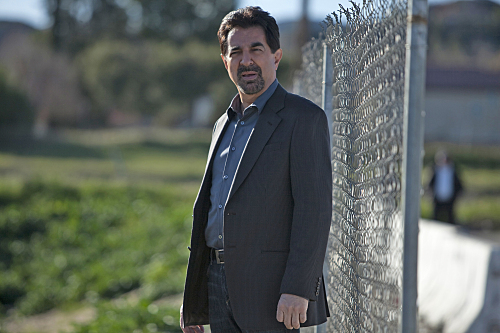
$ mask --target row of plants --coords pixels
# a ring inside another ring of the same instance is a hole
[[[188,254],[187,245],[191,223],[192,195],[184,195],[172,187],[158,188],[135,186],[104,185],[78,186],[40,180],[26,181],[21,189],[3,184],[0,190],[0,310],[3,315],[12,308],[25,315],[33,314],[83,301],[93,304],[115,298],[131,290],[139,289],[141,299],[150,301],[182,291]],[[116,311],[126,311],[125,307]]]
[[[112,302],[100,302],[97,306],[97,317],[89,323],[75,325],[75,329],[74,333],[99,333],[103,332],[110,333],[120,333],[124,332],[141,333],[170,332],[168,333],[182,332],[179,325],[179,308],[163,304],[157,304],[148,300],[143,299],[138,302],[128,302],[124,299],[120,299]]]

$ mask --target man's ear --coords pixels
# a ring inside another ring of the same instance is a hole
[[[281,48],[274,53],[274,56],[275,70],[277,70],[280,62],[282,58],[283,52]]]
[[[227,61],[224,55],[222,54],[221,53],[221,57],[223,61],[224,65],[227,71],[228,67]]]

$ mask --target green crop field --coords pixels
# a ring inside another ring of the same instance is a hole
[[[72,312],[76,309],[91,307],[96,310],[92,321],[74,327],[74,332],[178,332],[178,307],[159,300],[182,292],[187,260],[192,207],[205,165],[211,130],[150,132],[146,136],[143,132],[121,130],[116,131],[67,132],[43,142],[4,139],[0,146],[0,312],[2,317],[9,315],[0,331],[7,332],[7,322],[13,317],[30,316],[53,309]]]

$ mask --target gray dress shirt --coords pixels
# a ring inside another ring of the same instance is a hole
[[[230,122],[228,127],[222,138],[221,143],[215,156],[213,164],[211,193],[210,197],[211,205],[208,216],[208,221],[205,233],[206,242],[208,247],[219,249],[224,248],[223,219],[225,206],[242,157],[244,153],[246,146],[251,137],[254,128],[260,114],[269,99],[275,91],[278,85],[277,78],[265,92],[256,99],[257,100],[240,113],[241,105],[239,94],[234,97],[230,106],[226,112]]]

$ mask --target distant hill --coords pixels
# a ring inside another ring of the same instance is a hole
[[[0,21],[0,44],[1,44],[4,37],[11,33],[18,32],[30,33],[36,30],[32,27],[26,24],[20,22],[8,21]]]
[[[466,0],[433,5],[429,6],[428,46],[428,66],[435,68],[449,68],[469,70],[492,71],[500,71],[500,3],[486,0]],[[286,54],[296,52],[298,22],[294,21],[279,22],[282,47]],[[309,22],[310,37],[318,37],[322,30],[321,22]]]
[[[484,0],[460,1],[430,6],[429,11],[428,42],[429,47],[428,56],[428,65],[434,67],[457,68],[500,71],[500,3]]]
[[[296,37],[299,26],[299,21],[285,21],[283,22],[278,22],[279,27],[280,31],[280,38],[281,46],[285,53],[295,52],[297,48],[297,39]],[[310,21],[309,24],[309,34],[311,38],[317,38],[323,29],[319,22]]]
[[[500,4],[486,0],[477,0],[475,1],[462,1],[430,6],[429,11],[429,36],[431,41],[438,41],[447,44],[458,42],[467,47],[471,47],[478,41],[490,43],[496,48],[500,48]]]

